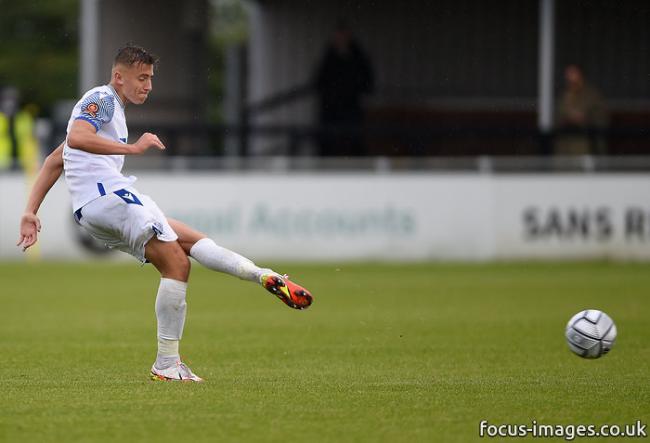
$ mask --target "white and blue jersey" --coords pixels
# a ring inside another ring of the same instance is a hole
[[[107,247],[119,249],[132,255],[142,262],[145,262],[145,245],[154,236],[165,242],[176,241],[178,237],[169,224],[163,213],[153,200],[129,185],[136,181],[135,177],[125,177],[121,172],[124,162],[124,155],[98,155],[70,147],[66,141],[63,154],[65,177],[72,201],[75,220],[96,238],[102,240]],[[93,88],[85,94],[74,107],[68,126],[68,134],[75,120],[80,119],[93,125],[99,136],[114,141],[126,143],[128,135],[123,104],[115,90],[109,85]]]
[[[73,148],[68,145],[66,138],[63,154],[65,178],[72,200],[73,210],[75,211],[99,197],[128,187],[136,181],[135,176],[125,177],[121,172],[124,162],[124,155],[100,155]],[[75,120],[80,119],[93,125],[99,136],[116,142],[127,143],[128,133],[124,111],[124,105],[113,87],[109,85],[103,85],[92,89],[85,93],[75,106],[71,114],[67,129],[68,134]]]

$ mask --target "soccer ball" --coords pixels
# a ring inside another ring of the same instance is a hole
[[[617,329],[612,319],[604,312],[597,310],[585,310],[578,313],[571,318],[567,325],[565,334],[569,348],[576,354],[584,358],[598,358],[607,353],[613,345],[617,334]]]

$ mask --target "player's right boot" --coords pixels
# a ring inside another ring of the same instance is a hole
[[[202,382],[205,380],[193,373],[189,367],[181,361],[177,361],[174,365],[164,369],[159,369],[155,367],[155,364],[152,366],[150,376],[153,381],[172,381],[195,382]]]
[[[289,280],[287,275],[282,276],[273,272],[261,275],[260,280],[263,287],[273,294],[289,307],[300,310],[306,309],[313,303],[313,298],[309,291],[297,284]]]

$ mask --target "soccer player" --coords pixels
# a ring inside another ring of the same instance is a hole
[[[124,111],[126,104],[143,104],[152,90],[152,79],[157,58],[139,47],[130,45],[119,50],[112,67],[110,84],[91,89],[85,93],[72,110],[65,141],[47,157],[32,188],[20,226],[19,246],[25,250],[35,244],[41,227],[37,212],[47,193],[63,171],[72,200],[74,217],[77,223],[108,246],[129,253],[142,262],[151,262],[161,274],[155,305],[157,321],[158,353],[151,370],[151,379],[159,380],[203,381],[179,358],[179,346],[186,315],[186,291],[190,270],[188,255],[207,268],[259,283],[291,308],[304,309],[312,304],[312,296],[307,290],[270,269],[258,267],[250,260],[234,252],[219,246],[205,235],[177,220],[166,218],[153,200],[133,187],[136,177],[121,175],[125,155],[139,155],[150,149],[166,149],[156,134],[145,133],[133,144],[127,144],[128,135]]]

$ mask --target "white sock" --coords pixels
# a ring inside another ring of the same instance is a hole
[[[170,366],[180,359],[178,350],[179,346],[179,342],[182,336],[186,314],[186,293],[187,283],[173,279],[161,278],[156,300],[155,307],[157,322],[158,353],[155,365],[158,369],[163,369]]]
[[[158,337],[158,351],[155,363],[155,367],[158,369],[165,369],[175,365],[180,360],[179,349],[179,340],[168,340]]]
[[[260,277],[264,274],[272,271],[266,268],[259,268],[250,260],[232,251],[217,245],[212,239],[204,238],[195,243],[190,250],[190,255],[202,265],[210,269],[232,275],[244,280],[260,283]]]

